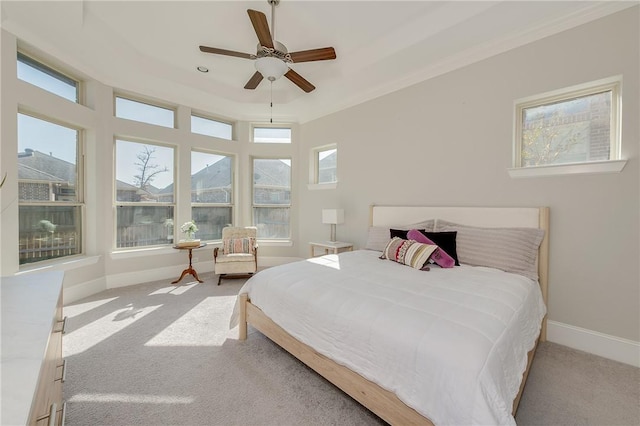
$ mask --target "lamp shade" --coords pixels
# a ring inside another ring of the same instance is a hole
[[[322,209],[322,224],[339,224],[344,223],[344,209]]]
[[[255,68],[262,76],[270,81],[274,81],[282,77],[289,69],[285,62],[277,58],[273,57],[262,57],[255,60]]]

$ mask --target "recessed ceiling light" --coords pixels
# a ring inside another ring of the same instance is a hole
[[[209,71],[209,69],[203,66],[199,66],[198,65],[197,70],[203,73],[208,73]]]

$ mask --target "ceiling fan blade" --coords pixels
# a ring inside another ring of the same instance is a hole
[[[294,63],[307,62],[314,61],[329,60],[336,59],[336,55],[335,51],[333,47],[328,47],[324,48],[314,49],[309,50],[294,52],[290,53],[290,57]]]
[[[261,46],[270,48],[274,48],[274,46],[268,24],[267,19],[264,13],[255,10],[249,9],[247,11]]]
[[[254,59],[253,55],[241,52],[233,51],[222,49],[204,46],[200,46],[200,51],[206,53],[210,53],[223,55],[243,58],[248,59]]]
[[[293,70],[289,68],[289,71],[284,76],[307,93],[312,91],[316,88],[312,84],[305,79]]]
[[[255,89],[263,79],[263,77],[261,73],[256,71],[254,74],[246,84],[244,87],[246,89]]]

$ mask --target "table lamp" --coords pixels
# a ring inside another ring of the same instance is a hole
[[[322,224],[331,224],[331,232],[330,241],[335,243],[336,239],[336,224],[344,223],[344,209],[322,209]]]

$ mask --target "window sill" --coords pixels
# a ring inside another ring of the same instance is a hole
[[[327,190],[336,189],[337,187],[337,182],[335,183],[314,184],[308,184],[308,189],[311,190]]]
[[[289,247],[293,246],[293,241],[291,240],[274,240],[262,239],[258,239],[257,244],[258,242],[258,247],[271,246],[278,246]]]
[[[72,258],[59,259],[47,261],[47,263],[41,263],[28,265],[24,265],[15,275],[20,275],[51,270],[52,271],[64,271],[71,270],[97,263],[101,256],[100,254],[95,256],[80,256]]]
[[[586,174],[613,173],[618,173],[622,171],[628,160],[610,160],[608,161],[602,161],[566,164],[539,166],[519,168],[509,168],[508,172],[511,178],[520,178],[539,177],[563,175]]]
[[[160,247],[151,247],[131,249],[125,249],[111,252],[110,257],[115,260],[128,259],[134,257],[140,257],[154,255],[158,255],[174,253],[175,251],[172,246],[162,246]]]

